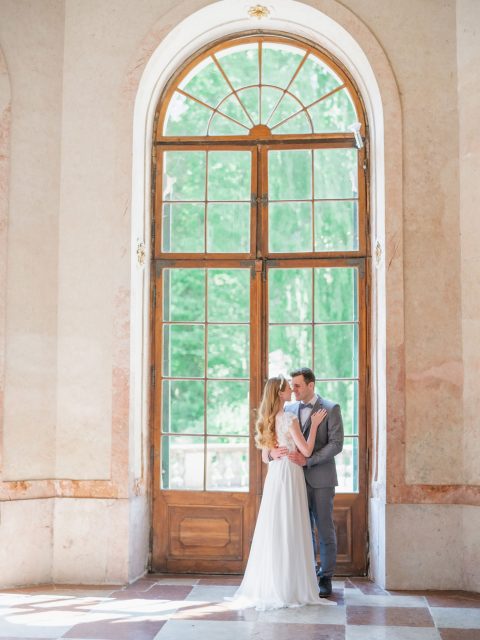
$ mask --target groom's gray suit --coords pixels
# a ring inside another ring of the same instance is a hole
[[[304,469],[310,513],[317,526],[320,550],[321,568],[321,576],[332,577],[335,571],[337,547],[335,530],[333,520],[333,501],[335,493],[335,488],[338,484],[335,461],[335,456],[342,451],[344,438],[343,423],[339,405],[325,398],[318,396],[312,409],[311,413],[326,409],[327,416],[318,427],[314,448],[311,456],[307,459],[307,463]],[[311,422],[310,416],[302,425],[301,416],[301,402],[296,402],[285,406],[285,410],[295,414],[300,424],[304,437],[308,438]]]

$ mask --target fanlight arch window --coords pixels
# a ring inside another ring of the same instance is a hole
[[[262,38],[211,50],[180,78],[170,97],[162,128],[162,136],[248,136],[254,128],[260,125],[268,128],[272,135],[315,134],[350,131],[349,127],[360,120],[347,77],[338,69],[333,69],[317,51],[310,48]]]
[[[167,88],[159,106],[155,137],[157,172],[163,175],[162,187],[156,193],[156,223],[155,252],[157,256],[172,254],[222,256],[236,254],[265,257],[274,254],[331,256],[341,254],[364,255],[366,250],[365,152],[362,148],[366,127],[363,105],[351,80],[340,65],[311,45],[280,36],[261,35],[239,38],[218,44],[203,52],[176,75]]]

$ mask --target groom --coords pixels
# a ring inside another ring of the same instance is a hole
[[[313,528],[313,521],[316,524],[320,547],[321,570],[319,578],[320,597],[329,597],[332,593],[332,580],[336,563],[337,544],[333,516],[333,504],[335,493],[335,488],[338,484],[334,457],[342,451],[344,435],[340,406],[332,401],[315,394],[315,376],[312,370],[305,367],[291,372],[293,391],[297,402],[285,407],[285,410],[293,412],[297,417],[304,435],[308,439],[312,413],[323,409],[327,409],[327,416],[318,428],[314,448],[310,457],[306,458],[298,451],[288,454],[289,459],[304,468],[310,514]],[[274,459],[285,454],[282,448],[270,449],[269,458]]]

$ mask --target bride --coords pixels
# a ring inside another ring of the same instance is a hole
[[[276,609],[284,607],[296,607],[308,604],[336,604],[319,598],[319,591],[316,576],[304,473],[300,466],[292,462],[286,456],[270,462],[248,561],[243,580],[233,599],[236,607],[254,607],[258,610]],[[303,436],[295,414],[284,411],[284,404],[291,399],[292,390],[284,376],[269,378],[266,384],[256,425],[256,445],[264,451],[278,446],[293,451],[297,449],[306,457],[311,456],[318,427],[327,414],[324,410],[312,414],[310,432],[307,441]]]

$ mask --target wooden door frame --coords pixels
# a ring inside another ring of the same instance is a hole
[[[365,494],[364,510],[367,514],[370,440],[370,365],[369,361],[370,325],[370,279],[368,181],[368,128],[363,105],[358,89],[338,63],[316,47],[310,47],[316,54],[325,57],[329,65],[341,70],[365,130],[365,146],[359,150],[358,179],[359,235],[359,249],[355,252],[275,254],[268,254],[267,248],[266,215],[267,204],[261,196],[267,193],[267,162],[259,160],[261,168],[257,175],[257,204],[262,211],[256,216],[257,224],[251,227],[252,241],[250,253],[240,256],[245,267],[248,263],[257,278],[264,278],[265,262],[286,261],[292,266],[305,261],[313,269],[326,259],[331,267],[336,259],[361,260],[365,266],[365,307],[361,310],[365,315],[365,350],[359,348],[360,357],[365,358],[364,417],[365,422],[364,445],[360,447],[359,470],[364,470]],[[151,302],[152,337],[151,362],[156,363],[155,335],[158,329],[155,323],[155,273],[159,266],[171,264],[193,267],[198,262],[205,266],[219,266],[233,254],[202,255],[194,254],[165,254],[161,252],[159,236],[154,230],[161,228],[161,190],[157,188],[157,175],[162,166],[158,161],[162,151],[168,149],[224,150],[257,147],[259,153],[267,157],[269,149],[320,148],[355,148],[354,134],[269,135],[257,128],[248,136],[237,137],[229,136],[178,138],[165,138],[160,133],[168,99],[175,89],[173,82],[168,84],[160,103],[161,107],[157,114],[152,154],[152,175],[154,188],[152,230],[153,267]],[[260,397],[262,382],[266,377],[267,322],[259,321],[256,338],[257,356],[261,350],[260,365],[256,380],[251,372],[251,388],[255,388],[254,396],[258,396],[256,406]],[[256,508],[258,509],[266,468],[261,462],[260,454],[253,455],[251,444],[250,466],[254,463],[254,474],[250,478],[250,492],[256,496]],[[267,290],[261,285],[255,287],[256,294],[250,298],[260,318],[266,318]],[[152,384],[150,413],[152,424],[152,463],[160,451],[156,437],[160,435],[155,433],[155,391]],[[181,78],[199,61],[198,55],[181,72]],[[230,46],[233,42],[244,38],[223,39],[218,48]],[[152,501],[158,479],[152,471]],[[355,540],[356,547],[363,547],[366,556],[366,541]],[[264,39],[285,40],[282,36],[265,36]],[[342,506],[342,494],[337,494],[336,506]],[[365,518],[365,531],[368,536],[368,522]],[[152,521],[151,547],[154,534]],[[209,494],[204,493],[207,503]],[[178,73],[174,81],[179,80]],[[153,464],[155,470],[159,465]]]

